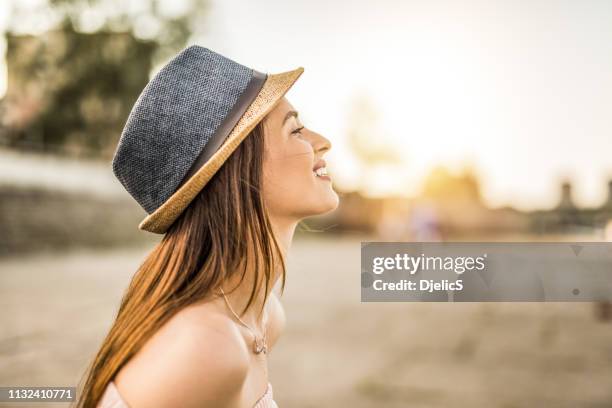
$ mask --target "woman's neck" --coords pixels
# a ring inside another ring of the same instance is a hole
[[[281,276],[282,272],[282,265],[277,265],[271,274],[267,292],[265,286],[265,276],[259,274],[260,286],[252,301],[251,305],[244,315],[241,315],[249,300],[253,286],[255,282],[255,274],[251,263],[241,283],[239,285],[240,277],[237,273],[230,281],[224,283],[222,287],[226,295],[228,301],[235,313],[240,316],[240,319],[255,330],[261,330],[264,316],[261,312],[264,301],[268,296]],[[270,220],[281,254],[285,260],[290,247],[298,221],[285,221],[271,218]],[[229,293],[237,284],[238,286],[233,292]]]

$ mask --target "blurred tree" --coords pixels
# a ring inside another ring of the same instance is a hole
[[[155,65],[166,60],[186,44],[207,9],[205,0],[143,1],[118,2],[113,0],[49,0],[47,12],[53,13],[60,23],[39,35],[16,34],[23,30],[24,23],[17,26],[16,22],[25,22],[25,9],[14,6],[6,35],[8,79],[7,94],[2,102],[0,143],[14,147],[93,155],[111,156],[132,105],[148,81],[149,74]]]
[[[7,35],[7,54],[9,83],[5,99],[3,120],[5,127],[4,144],[17,148],[76,153],[88,155],[108,155],[119,136],[132,105],[145,85],[151,68],[151,57],[155,47],[152,42],[137,41],[127,33],[98,32],[91,34],[76,33],[70,24],[66,24],[58,29],[45,33],[44,37]]]
[[[164,61],[185,45],[191,35],[202,27],[205,17],[209,10],[209,0],[129,0],[125,1],[111,0],[48,0],[53,10],[63,18],[68,19],[76,31],[90,31],[94,30],[126,32],[130,32],[135,38],[154,41],[156,48],[154,58],[154,64]]]

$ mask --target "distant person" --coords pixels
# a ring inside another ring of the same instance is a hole
[[[162,407],[276,407],[268,377],[267,358],[285,324],[283,307],[272,289],[280,278],[285,289],[285,260],[298,222],[306,217],[327,213],[338,206],[338,197],[327,174],[323,155],[331,149],[330,141],[302,124],[297,113],[284,95],[303,72],[302,68],[278,74],[262,74],[198,45],[184,49],[160,70],[145,88],[131,111],[112,161],[113,172],[133,198],[148,212],[139,229],[165,235],[138,268],[124,296],[115,320],[86,375],[82,392],[77,393],[79,407],[151,408]]]
[[[412,240],[420,242],[434,242],[441,241],[442,239],[439,217],[435,207],[433,203],[429,201],[415,202],[409,219],[410,230],[412,235]]]

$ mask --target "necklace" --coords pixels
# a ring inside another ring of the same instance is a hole
[[[262,353],[267,354],[267,349],[266,338],[267,330],[266,325],[267,315],[263,322],[263,336],[259,337],[251,328],[251,327],[241,320],[239,316],[235,313],[228,300],[222,288],[220,288],[226,303],[229,309],[239,322],[243,325],[253,334],[254,338],[253,350],[256,355]]]

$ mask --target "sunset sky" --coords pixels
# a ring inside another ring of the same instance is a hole
[[[566,176],[573,184],[578,205],[598,205],[606,196],[608,178],[612,178],[612,3],[607,1],[381,1],[377,2],[333,0],[285,1],[275,0],[247,1],[226,0],[213,2],[208,21],[193,41],[261,71],[279,72],[303,65],[305,72],[287,97],[300,112],[303,123],[328,137],[334,146],[327,159],[332,177],[348,188],[364,188],[372,194],[395,192],[417,194],[424,175],[435,165],[444,164],[456,169],[469,162],[478,172],[486,202],[493,206],[508,204],[523,209],[553,206],[558,199],[559,181]],[[380,116],[371,137],[375,141],[382,141],[402,157],[402,164],[365,170],[351,153],[345,138],[353,119],[349,113],[355,98],[367,98]],[[181,0],[168,0],[167,8],[181,7]],[[0,75],[0,93],[5,87],[5,74]]]

